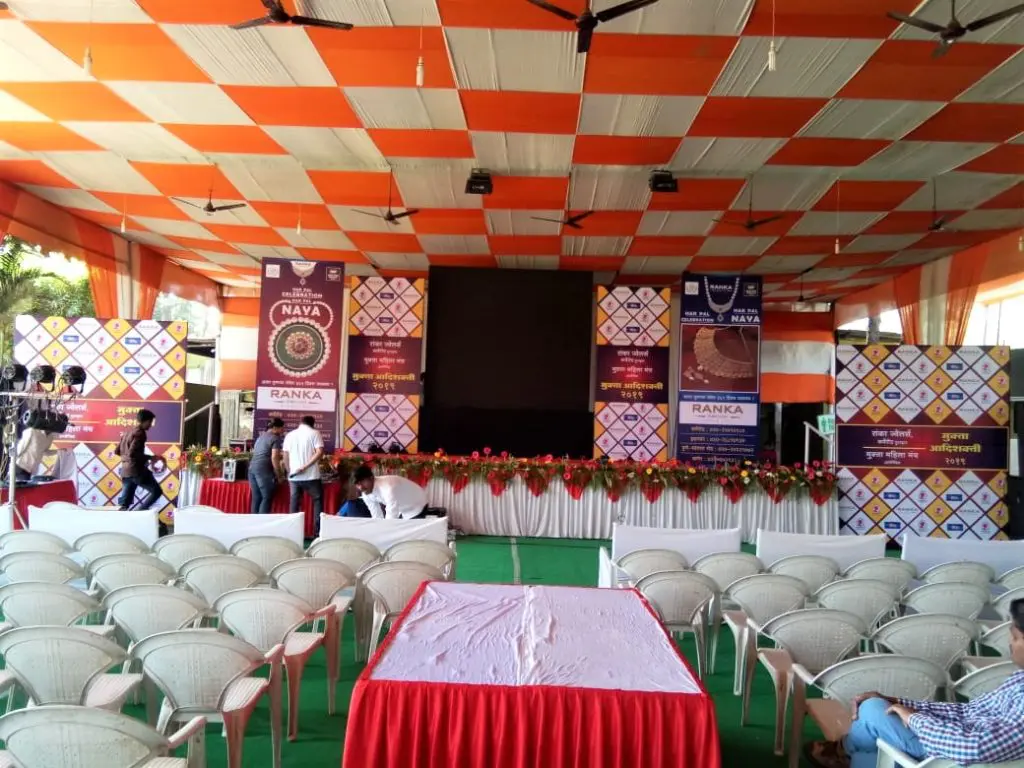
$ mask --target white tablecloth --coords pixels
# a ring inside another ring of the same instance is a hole
[[[634,590],[599,590],[564,587],[432,583],[428,584],[371,674],[371,679],[514,686],[541,685],[613,690],[700,693],[699,686],[670,644],[667,634]]]
[[[130,534],[138,538],[150,547],[158,538],[157,512],[142,510],[122,511],[116,508],[106,509],[69,508],[56,506],[52,507],[29,507],[29,529],[52,533],[72,545],[79,538],[87,534],[114,532]]]
[[[920,574],[940,564],[959,561],[973,561],[990,565],[998,576],[1013,568],[1024,566],[1024,541],[986,541],[967,539],[948,539],[908,535],[902,539],[902,558],[915,564]]]
[[[888,537],[878,535],[857,537],[853,536],[825,536],[781,533],[769,530],[759,530],[757,534],[756,553],[766,568],[783,557],[794,555],[821,555],[833,559],[843,571],[855,563],[866,559],[885,556],[885,545]]]
[[[454,493],[448,480],[433,477],[426,489],[429,505],[447,508],[451,524],[470,534],[585,539],[609,539],[614,523],[660,528],[714,529],[741,528],[744,541],[753,542],[758,529],[817,534],[838,534],[838,504],[834,499],[819,508],[806,494],[794,492],[777,505],[761,492],[753,491],[735,505],[716,488],[709,488],[694,504],[679,490],[667,488],[656,503],[649,503],[639,490],[631,489],[617,502],[611,502],[604,490],[586,488],[580,500],[573,500],[559,479],[554,480],[543,495],[535,498],[520,478],[515,478],[500,497],[494,497],[486,481],[473,479],[459,495]],[[181,505],[198,503],[201,480],[197,474],[187,470],[182,475]]]
[[[304,534],[305,514],[301,512],[294,514],[275,514],[257,515],[216,513],[185,510],[178,510],[175,515],[174,522],[175,533],[189,533],[205,535],[215,539],[229,548],[242,539],[254,536],[277,536],[289,539],[300,546],[304,544]]]
[[[443,518],[435,518],[420,520],[376,519],[339,517],[335,515],[321,515],[320,539],[353,538],[372,543],[382,552],[398,542],[413,540],[430,540],[447,545],[448,522]]]

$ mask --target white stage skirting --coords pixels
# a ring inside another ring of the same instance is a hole
[[[1024,541],[988,541],[968,539],[948,539],[908,535],[902,539],[902,559],[912,562],[917,568],[919,575],[936,566],[950,562],[965,561],[973,561],[990,565],[998,576],[1024,564]]]
[[[381,519],[350,518],[333,515],[321,515],[320,539],[354,538],[371,543],[379,549],[382,553],[395,544],[406,541],[427,540],[447,545],[448,523],[444,518],[435,518],[423,520]]]
[[[100,510],[58,505],[50,506],[29,508],[29,530],[42,531],[56,535],[71,545],[79,538],[87,534],[116,532],[133,535],[150,547],[155,543],[158,537],[157,512],[144,510],[122,511],[117,508],[111,508]]]
[[[304,542],[305,513],[287,514],[242,515],[179,509],[175,515],[175,533],[201,534],[215,539],[228,548],[243,539],[255,536],[276,536],[288,539],[302,547]]]
[[[797,533],[832,535],[838,534],[838,502],[834,499],[819,507],[804,493],[794,492],[777,505],[760,491],[753,491],[734,505],[718,488],[708,488],[695,504],[681,490],[667,489],[653,505],[636,489],[629,489],[618,502],[611,502],[603,489],[587,488],[578,502],[572,498],[560,480],[553,480],[547,491],[539,497],[534,496],[520,478],[515,478],[500,497],[494,497],[486,481],[474,479],[458,494],[454,493],[449,482],[442,478],[432,478],[426,489],[429,505],[447,508],[451,523],[466,533],[503,536],[584,539],[610,539],[614,523],[656,528],[722,529],[740,528],[745,541],[754,543],[758,529]],[[201,480],[196,473],[185,471],[182,475],[180,505],[198,503]]]

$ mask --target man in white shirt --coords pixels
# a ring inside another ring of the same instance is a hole
[[[322,437],[315,427],[315,419],[311,416],[304,416],[297,428],[286,435],[283,445],[284,462],[288,470],[290,489],[290,510],[293,514],[299,512],[303,495],[307,493],[312,497],[315,526],[319,528],[320,515],[323,511],[323,494],[319,463],[324,454],[324,445]]]
[[[423,517],[427,507],[427,496],[420,486],[404,477],[392,475],[376,477],[371,469],[365,465],[358,468],[355,473],[354,482],[362,493],[362,499],[373,518],[400,519],[414,519]]]

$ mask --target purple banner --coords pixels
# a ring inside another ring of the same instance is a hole
[[[1008,429],[1004,427],[967,427],[855,425],[837,424],[838,462],[842,467],[899,467],[917,469],[943,470],[948,468],[979,470],[1007,469],[1008,456]]]
[[[422,338],[404,337],[375,337],[354,335],[349,337],[347,392],[361,394],[397,394],[418,395],[420,391],[420,375],[422,348]]]
[[[262,270],[257,375],[256,430],[261,431],[270,418],[281,417],[289,430],[294,428],[304,415],[313,415],[328,452],[335,448],[343,323],[344,271],[342,264],[281,259],[263,259]]]
[[[667,385],[669,368],[669,347],[633,347],[597,346],[597,397],[603,402],[668,403]]]

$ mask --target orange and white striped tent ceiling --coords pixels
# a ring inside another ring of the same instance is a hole
[[[237,31],[227,26],[265,13],[260,0],[11,0],[0,16],[0,178],[116,232],[126,215],[127,238],[153,246],[182,265],[229,286],[255,287],[263,256],[337,260],[353,274],[424,271],[431,265],[581,269],[624,282],[672,283],[682,270],[763,273],[770,301],[797,298],[801,272],[806,295],[829,300],[874,284],[910,267],[1006,234],[1024,225],[1024,16],[993,25],[933,59],[934,41],[885,17],[889,9],[946,23],[949,0],[667,0],[599,27],[589,54],[576,54],[573,24],[518,0],[284,0],[287,11],[355,24],[352,32],[279,26]],[[958,13],[964,22],[1009,7],[1010,0],[963,0]],[[678,194],[651,194],[647,176],[655,168],[670,168],[681,182]],[[473,167],[491,169],[495,192],[486,198],[463,193]],[[394,225],[360,212],[383,213],[393,173],[395,210],[417,207],[421,212]],[[581,231],[535,220],[594,209]],[[782,217],[752,233],[735,224],[745,220],[753,176],[753,215]],[[247,202],[243,209],[209,215],[172,197],[203,205],[211,191],[215,204]],[[776,72],[766,68],[773,25],[778,54]],[[933,198],[949,229],[931,232]],[[569,11],[583,12],[586,0],[558,0]],[[423,56],[425,88],[416,87],[417,59]],[[82,66],[87,47],[93,59],[90,74]],[[597,11],[617,0],[592,0]]]

